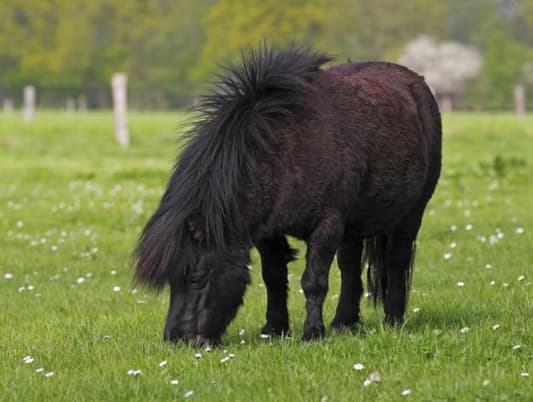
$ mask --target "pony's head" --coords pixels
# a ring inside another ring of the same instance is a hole
[[[209,246],[197,215],[186,219],[181,224],[175,227],[176,217],[168,210],[160,214],[156,212],[145,228],[137,249],[137,266],[136,279],[146,283],[159,290],[168,283],[170,288],[170,303],[163,338],[168,341],[183,341],[199,347],[205,343],[218,344],[223,333],[230,322],[235,316],[243,300],[246,288],[250,281],[249,268],[249,247],[216,249]]]
[[[235,316],[239,307],[242,303],[246,288],[250,280],[245,254],[210,252],[200,253],[197,264],[188,264],[184,267],[183,274],[170,276],[170,303],[164,333],[164,339],[168,341],[183,341],[188,342],[195,346],[200,346],[205,343],[218,344],[221,336],[230,322]]]

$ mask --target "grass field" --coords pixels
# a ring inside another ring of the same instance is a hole
[[[176,140],[184,115],[159,113],[131,114],[132,147],[123,150],[113,142],[111,113],[93,113],[77,116],[56,112],[40,112],[32,124],[24,124],[18,116],[0,116],[0,401],[175,400],[249,401],[254,400],[301,401],[393,401],[397,400],[444,401],[532,401],[533,313],[533,117],[517,119],[510,115],[456,114],[444,116],[444,169],[438,189],[428,209],[419,238],[412,294],[404,326],[393,330],[382,326],[383,313],[363,303],[363,324],[359,333],[328,334],[322,342],[300,343],[304,313],[304,299],[298,282],[304,265],[301,258],[290,266],[290,308],[293,339],[266,341],[258,336],[263,323],[266,299],[256,252],[251,253],[253,281],[239,315],[226,332],[223,347],[195,358],[195,349],[162,343],[162,332],[168,300],[166,291],[159,295],[131,287],[130,255],[140,230],[158,202],[178,148]],[[339,271],[333,266],[324,317],[328,323],[332,318],[339,291]],[[373,371],[380,372],[381,382],[363,385]],[[142,370],[140,375],[128,375],[129,370]],[[358,363],[364,366],[360,371],[352,367]]]

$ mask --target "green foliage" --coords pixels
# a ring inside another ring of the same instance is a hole
[[[109,86],[111,74],[119,70],[129,73],[130,104],[140,108],[162,108],[190,105],[195,97],[209,85],[220,63],[238,59],[240,50],[265,41],[282,46],[293,42],[315,47],[331,54],[341,61],[347,59],[384,59],[396,62],[406,44],[421,34],[429,35],[438,42],[452,40],[475,46],[485,53],[484,71],[477,81],[473,81],[465,105],[494,108],[510,108],[512,104],[512,90],[523,62],[532,60],[533,34],[533,8],[528,0],[490,0],[431,2],[424,0],[399,1],[395,0],[356,1],[348,0],[226,0],[135,0],[123,2],[106,0],[2,0],[0,7],[0,99],[7,95],[20,101],[21,88],[28,83],[38,86],[38,101],[45,106],[63,106],[66,98],[84,94],[92,107],[104,107],[110,104]]]
[[[490,163],[482,162],[481,161],[480,165],[483,170],[486,174],[492,175],[496,175],[500,177],[508,176],[514,174],[524,174],[526,171],[527,162],[525,159],[513,157],[507,158],[497,155]]]
[[[254,46],[264,41],[282,46],[287,45],[292,42],[311,45],[317,42],[320,33],[324,31],[324,0],[315,0],[311,1],[299,0],[284,1],[274,0],[230,0],[216,3],[209,11],[203,20],[203,25],[206,36],[206,40],[201,56],[193,74],[197,82],[202,83],[214,72],[217,63],[238,58],[241,49]]]
[[[533,164],[527,163],[533,153],[533,118],[518,119],[507,115],[457,114],[444,116],[444,161],[441,181],[426,213],[419,238],[412,293],[404,327],[392,329],[382,327],[383,314],[362,301],[363,326],[356,333],[329,334],[321,342],[301,344],[305,300],[299,291],[305,250],[299,241],[300,257],[291,266],[289,306],[293,338],[273,341],[259,339],[266,301],[257,252],[252,253],[252,278],[244,305],[224,337],[224,346],[196,359],[191,348],[163,343],[162,334],[169,292],[157,295],[143,289],[131,290],[130,255],[142,226],[158,204],[177,150],[176,138],[187,115],[163,113],[130,113],[131,147],[123,149],[113,141],[111,113],[93,113],[78,116],[39,112],[33,124],[25,124],[19,116],[0,117],[0,232],[3,236],[0,257],[0,399],[8,401],[124,401],[181,400],[189,389],[195,392],[189,400],[216,401],[348,401],[400,401],[402,390],[411,389],[410,401],[530,401],[533,393],[531,332],[533,212],[531,208]],[[324,314],[327,323],[332,317],[339,297],[339,271],[333,263]],[[372,371],[381,373],[381,382],[364,387],[363,383]],[[137,378],[127,374],[131,369],[143,370]],[[360,372],[352,368],[357,362],[365,366]],[[28,354],[35,360],[30,364],[22,360]],[[492,170],[502,170],[507,173],[497,176]]]
[[[58,0],[47,2],[35,2],[35,7],[28,7],[27,1],[10,0],[0,8],[0,19],[9,23],[0,27],[0,44],[7,44],[0,47],[0,66],[6,65],[0,73],[0,96],[2,88],[12,96],[29,82],[39,87],[49,102],[63,102],[67,96],[87,95],[92,106],[109,106],[109,85],[112,72],[125,71],[130,77],[130,97],[133,104],[142,107],[163,107],[186,103],[190,99],[191,89],[187,76],[189,67],[196,59],[202,39],[202,33],[199,29],[200,19],[210,1],[144,1],[112,2],[105,0],[97,0],[89,2],[78,0]]]
[[[513,104],[513,91],[515,86],[521,80],[521,70],[524,63],[528,58],[528,53],[533,56],[533,52],[523,44],[513,39],[501,32],[495,32],[488,37],[485,46],[485,56],[480,79],[479,80],[477,89],[479,93],[479,97],[485,97],[484,106],[493,109],[504,109]]]

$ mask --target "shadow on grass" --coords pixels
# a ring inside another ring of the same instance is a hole
[[[345,328],[339,331],[333,331],[328,327],[324,338],[312,343],[328,343],[352,337],[363,339],[378,335],[398,333],[420,335],[429,332],[444,332],[457,333],[461,328],[478,326],[485,321],[497,321],[503,317],[503,313],[492,309],[488,306],[468,304],[460,301],[453,301],[438,305],[422,307],[419,312],[413,313],[411,309],[406,315],[404,323],[400,326],[392,327],[383,323],[383,314],[380,308],[366,310],[362,321],[353,329]],[[280,338],[261,338],[259,325],[255,328],[249,328],[246,336],[242,337],[234,330],[227,333],[223,338],[223,346],[232,346],[245,345],[253,347],[267,344],[276,345],[298,344],[305,345],[301,340],[303,324],[303,319],[292,323],[290,336]]]

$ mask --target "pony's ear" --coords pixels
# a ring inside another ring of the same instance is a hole
[[[187,226],[188,230],[191,235],[192,238],[200,244],[202,244],[205,242],[205,238],[204,233],[202,229],[202,221],[199,215],[195,214],[194,214],[187,219]]]

